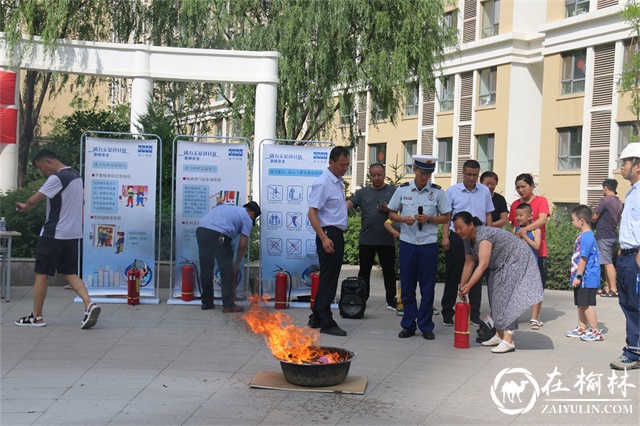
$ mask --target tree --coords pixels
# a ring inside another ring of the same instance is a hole
[[[4,22],[0,24],[0,31],[7,31],[9,44],[15,47],[22,33],[42,36],[47,45],[53,45],[58,37],[94,41],[111,40],[136,43],[148,41],[157,46],[246,50],[274,50],[280,53],[276,137],[291,139],[312,139],[325,134],[339,110],[353,111],[358,92],[369,91],[378,108],[395,122],[406,94],[417,84],[431,91],[446,49],[455,43],[455,31],[442,25],[445,4],[451,0],[182,0],[131,1],[93,0],[5,0],[0,3]],[[253,134],[255,86],[222,87],[218,85],[162,83],[156,100],[167,106],[167,112],[175,117],[174,124],[179,127],[195,120],[208,120],[223,115],[238,121],[242,134],[249,137]],[[21,119],[20,176],[26,169],[29,150],[43,101],[52,91],[53,74],[33,72],[25,77]],[[229,108],[215,114],[210,113],[209,102],[220,95]],[[351,143],[356,141],[355,116],[349,114]]]
[[[1,0],[0,5],[0,32],[4,32],[11,52],[21,55],[19,48],[23,35],[29,37],[40,36],[47,47],[54,46],[57,40],[65,38],[94,41],[128,40],[141,34],[141,5],[139,1],[85,0]],[[52,100],[69,83],[69,75],[35,71],[27,71],[23,80],[19,123],[18,186],[24,187],[31,147],[35,137],[42,107],[45,100]],[[96,79],[86,79],[80,76],[75,81],[75,88],[86,85],[90,91]]]
[[[630,43],[628,55],[629,60],[623,64],[623,69],[618,82],[618,86],[623,96],[626,94],[630,95],[631,99],[627,109],[634,115],[635,119],[634,123],[635,127],[635,141],[640,133],[640,54],[637,47],[640,36],[640,5],[637,0],[627,2],[622,13],[623,18],[632,26],[632,42]]]

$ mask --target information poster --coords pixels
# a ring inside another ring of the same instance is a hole
[[[127,294],[127,273],[134,267],[141,270],[140,296],[154,296],[155,269],[156,203],[158,144],[157,140],[130,140],[95,138],[87,138],[85,156],[85,195],[83,245],[83,278],[92,295]]]
[[[263,291],[274,296],[275,274],[281,268],[289,272],[292,278],[292,301],[298,296],[310,294],[311,279],[310,274],[319,270],[315,239],[315,233],[308,219],[308,203],[312,185],[328,166],[330,147],[320,147],[264,144],[262,148],[261,185],[261,250]]]
[[[223,204],[242,206],[247,202],[248,146],[243,143],[211,143],[187,141],[178,141],[176,149],[177,156],[175,166],[176,173],[175,218],[176,257],[173,288],[173,297],[180,298],[182,293],[182,269],[186,261],[195,263],[198,273],[200,269],[196,232],[200,219],[211,209]],[[241,266],[237,282],[237,297],[244,296],[244,268]],[[216,265],[214,272],[214,297],[221,297],[220,275]],[[197,284],[199,277],[194,275],[194,295],[200,298],[200,292]],[[239,240],[239,236],[233,242],[235,254]],[[198,305],[201,301],[193,301]]]

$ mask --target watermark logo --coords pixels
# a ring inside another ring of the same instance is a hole
[[[523,368],[506,368],[498,373],[491,387],[491,397],[501,412],[510,415],[514,415],[526,413],[532,409],[535,404],[540,393],[540,388],[537,382],[529,371]],[[499,392],[501,397],[497,396]]]
[[[573,385],[567,385],[563,384],[562,374],[556,366],[552,372],[547,374],[545,385],[540,386],[529,370],[522,368],[506,368],[500,371],[493,382],[490,390],[492,399],[500,411],[508,415],[515,415],[527,413],[539,402],[541,414],[633,414],[633,399],[628,397],[628,391],[636,386],[628,381],[629,375],[625,369],[622,373],[614,371],[607,375],[593,372],[587,372],[581,367],[579,373],[575,375],[577,379]]]

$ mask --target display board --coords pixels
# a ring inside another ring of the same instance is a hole
[[[261,144],[261,182],[260,203],[262,212],[261,221],[261,269],[262,291],[274,296],[275,274],[281,268],[291,273],[292,301],[301,296],[310,294],[311,279],[310,274],[319,270],[315,239],[315,233],[308,218],[308,203],[312,185],[328,166],[330,147],[271,144]]]
[[[196,271],[199,271],[199,259],[196,232],[200,219],[211,209],[223,204],[242,206],[247,202],[248,148],[247,143],[216,143],[196,141],[177,140],[175,146],[175,220],[175,262],[170,303],[181,303],[183,274],[183,267],[187,261],[196,265]],[[243,263],[237,279],[236,298],[245,297],[246,288]],[[214,272],[214,297],[221,298],[220,275],[216,264]],[[198,276],[194,276],[194,300],[185,303],[201,305],[198,283]],[[239,236],[233,242],[235,254],[239,241]]]
[[[141,270],[140,295],[142,301],[144,297],[157,297],[156,282],[156,227],[158,140],[114,139],[86,137],[84,171],[85,198],[82,261],[82,276],[91,296],[127,295],[127,273],[134,267]],[[121,298],[118,302],[126,302],[126,298]]]

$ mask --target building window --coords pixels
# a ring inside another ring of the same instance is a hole
[[[633,122],[618,123],[618,149],[616,158],[618,158],[623,149],[631,142],[638,142],[638,126]]]
[[[354,161],[350,161],[350,163],[347,171],[345,174],[345,176],[352,176],[353,171],[352,167],[354,163]],[[355,158],[354,156],[356,153],[354,148],[350,148],[349,151],[350,160]]]
[[[380,163],[386,166],[386,143],[382,143],[378,144],[369,144],[369,164]]]
[[[344,103],[341,103],[340,110],[340,119],[339,123],[340,127],[345,127],[349,126],[351,122],[355,122],[355,114],[353,111],[349,111],[344,107]]]
[[[455,82],[455,75],[452,75],[443,77],[441,81],[440,100],[440,111],[452,111],[454,104]]]
[[[581,166],[582,134],[582,126],[577,127],[571,127],[558,129],[558,170],[562,171],[579,170]]]
[[[488,0],[481,4],[483,8],[482,27],[482,38],[485,38],[497,35],[499,34],[499,20],[500,4],[499,0]]]
[[[489,134],[487,135],[481,135],[476,137],[477,144],[476,149],[476,159],[479,163],[482,171],[493,170],[494,162],[494,134]]]
[[[387,120],[388,117],[386,112],[381,109],[377,102],[374,102],[374,104],[372,110],[372,114],[373,120],[377,122]]]
[[[458,12],[457,8],[454,11],[448,12],[444,14],[443,23],[443,27],[446,29],[457,30]]]
[[[479,106],[484,106],[495,105],[496,101],[496,91],[497,69],[496,67],[480,70],[479,101]]]
[[[567,94],[580,93],[584,92],[585,86],[586,60],[586,50],[582,49],[564,54],[562,56],[562,93],[563,95]]]
[[[416,154],[417,150],[417,141],[407,141],[403,142],[404,150],[404,174],[413,174],[413,160],[412,156]]]
[[[452,169],[452,159],[453,143],[453,139],[449,137],[450,138],[438,138],[438,173],[451,173]]]
[[[565,0],[565,18],[576,16],[580,14],[587,13],[589,12],[589,8],[590,0]]]
[[[418,115],[419,97],[419,89],[417,85],[413,85],[410,89],[407,96],[407,100],[405,110],[405,116],[409,117]]]
[[[223,135],[223,121],[221,120],[214,122],[214,136],[218,137],[222,137]]]

